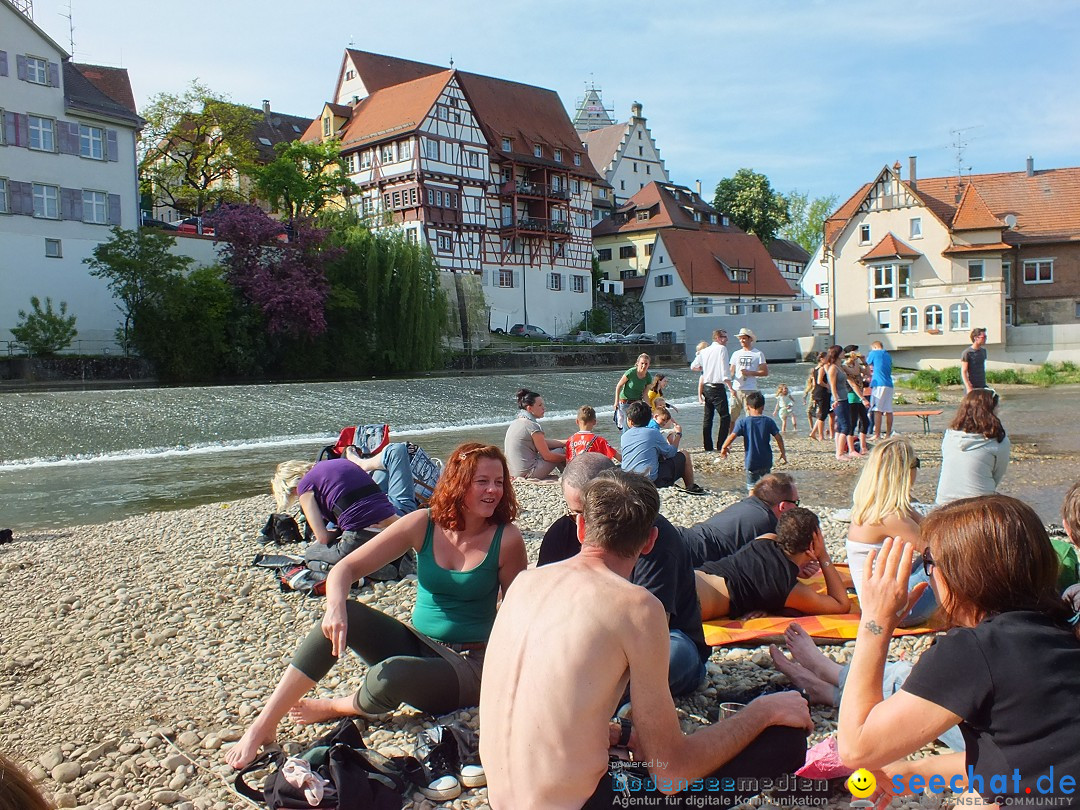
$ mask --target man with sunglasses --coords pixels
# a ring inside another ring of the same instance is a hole
[[[729,506],[705,521],[679,530],[693,567],[697,568],[707,561],[715,561],[731,555],[748,543],[761,535],[775,532],[778,519],[784,511],[799,505],[798,490],[791,475],[784,473],[771,473],[757,481],[748,497]]]

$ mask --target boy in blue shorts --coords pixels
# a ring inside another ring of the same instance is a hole
[[[765,403],[763,394],[759,391],[747,392],[745,403],[747,414],[737,420],[730,435],[726,439],[720,451],[721,457],[727,457],[729,449],[736,436],[742,436],[744,440],[747,489],[750,491],[756,482],[771,472],[773,461],[770,437],[775,437],[782,464],[787,462],[783,438],[774,420],[763,414]]]

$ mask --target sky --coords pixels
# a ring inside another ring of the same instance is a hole
[[[909,156],[917,156],[918,177],[1023,170],[1030,155],[1038,169],[1080,165],[1080,4],[1071,0],[691,0],[681,2],[572,0],[476,2],[470,0],[352,1],[231,0],[162,4],[141,0],[34,0],[34,21],[67,50],[71,15],[76,61],[127,67],[140,108],[159,92],[180,92],[194,77],[234,101],[257,107],[265,98],[280,112],[315,117],[332,94],[345,46],[443,65],[557,90],[571,114],[590,81],[619,120],[626,121],[632,103],[639,100],[673,182],[691,186],[699,179],[709,200],[717,182],[745,166],[767,175],[775,189],[845,199],[899,159],[906,180]]]

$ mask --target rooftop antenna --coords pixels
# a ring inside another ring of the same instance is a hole
[[[969,143],[969,137],[967,133],[975,129],[980,125],[971,126],[950,130],[953,140],[952,146],[956,151],[956,172],[958,180],[962,180],[964,171],[970,173],[972,169],[971,165],[965,167],[965,153]]]
[[[355,35],[351,34],[350,35],[348,45],[348,47],[352,48],[354,46],[355,42]]]
[[[70,1],[67,6],[67,12],[57,12],[63,17],[67,19],[69,24],[69,52],[73,58],[75,54],[74,37],[74,30],[72,8]]]

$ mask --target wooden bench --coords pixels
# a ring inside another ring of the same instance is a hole
[[[930,430],[929,418],[932,416],[942,415],[943,409],[935,410],[922,410],[894,411],[894,417],[907,416],[911,416],[920,418],[923,424],[924,434],[929,434]]]

